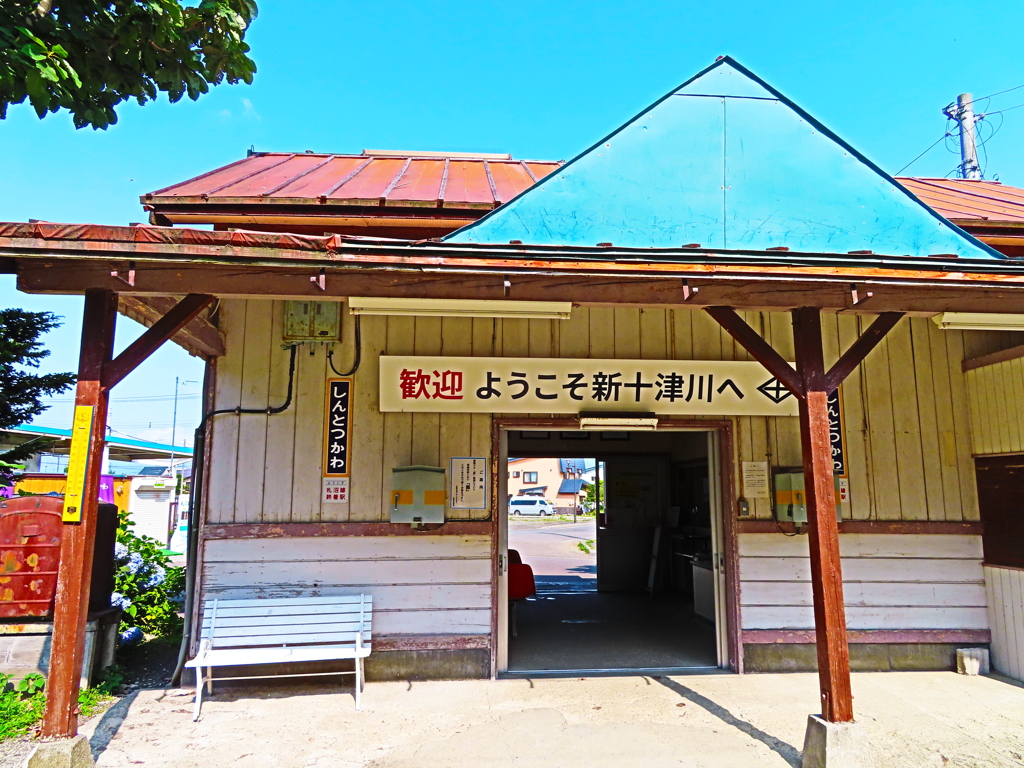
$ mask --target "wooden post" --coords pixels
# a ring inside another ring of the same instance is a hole
[[[799,308],[792,311],[796,358],[796,369],[783,358],[730,307],[713,306],[704,309],[775,377],[799,399],[799,413],[808,515],[809,543],[819,676],[823,718],[831,722],[848,722],[853,720],[852,698],[835,498],[827,398],[881,341],[904,315],[894,312],[883,312],[826,373],[824,366],[819,309]]]
[[[86,290],[76,402],[76,406],[90,406],[94,408],[82,509],[81,523],[64,525],[61,546],[47,687],[47,704],[40,735],[48,738],[76,736],[78,722],[78,698],[83,660],[91,575],[97,522],[100,476],[104,444],[108,397],[101,383],[104,367],[111,358],[117,306],[116,294],[102,289]]]
[[[829,389],[824,366],[819,309],[815,308],[798,308],[792,312],[796,359],[796,370],[803,380],[804,396],[799,403],[799,413],[808,519],[808,531],[820,692],[823,718],[831,722],[848,722],[853,720],[852,696],[844,603],[828,410]]]

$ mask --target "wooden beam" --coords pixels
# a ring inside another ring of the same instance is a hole
[[[961,365],[963,372],[1021,358],[1024,358],[1024,345],[1020,345],[1003,350],[963,360]]]
[[[201,313],[169,340],[192,354],[208,360],[225,354],[224,334]],[[169,296],[139,296],[120,294],[119,299],[119,312],[148,328],[153,325],[173,308],[177,300]]]
[[[47,685],[47,702],[41,733],[44,738],[72,737],[77,733],[78,698],[83,660],[90,586],[97,522],[100,479],[108,401],[107,389],[102,385],[103,372],[112,355],[117,302],[115,294],[104,290],[91,290],[86,292],[75,406],[90,406],[94,409],[88,453],[85,487],[80,524],[64,524],[59,561],[52,640]]]
[[[820,314],[818,308],[797,308],[792,313],[797,367],[805,389],[805,397],[798,402],[808,520],[808,532],[822,716],[829,722],[848,722],[853,720],[852,697],[835,496],[828,409],[828,392],[823,356]]]
[[[830,392],[834,391],[864,359],[896,324],[903,317],[903,313],[893,312],[886,312],[881,314],[828,371],[825,377],[825,389]]]
[[[941,278],[921,285],[886,275],[858,278],[858,285],[875,294],[864,306],[853,306],[847,277],[823,275],[817,278],[792,272],[743,274],[705,265],[572,262],[503,261],[502,272],[483,261],[451,268],[405,261],[398,264],[323,262],[272,264],[255,259],[250,263],[229,264],[193,261],[203,254],[188,254],[183,247],[177,257],[138,263],[132,289],[110,275],[110,259],[66,257],[51,253],[44,257],[18,258],[18,290],[29,293],[81,293],[87,288],[101,288],[146,297],[205,293],[222,297],[326,300],[356,296],[407,298],[505,298],[503,276],[507,274],[511,284],[508,298],[517,300],[566,301],[593,306],[658,306],[699,310],[706,306],[727,306],[744,309],[788,311],[797,306],[816,306],[863,314],[897,311],[929,315],[944,311],[1024,313],[1024,285],[998,285]],[[321,265],[326,267],[326,290],[322,291],[308,279],[318,273]],[[687,302],[683,281],[700,292]]]
[[[165,315],[130,345],[119,355],[104,367],[102,383],[106,389],[112,388],[164,343],[192,321],[201,311],[214,301],[214,296],[202,294],[189,294],[179,302]]]
[[[804,385],[794,368],[731,308],[723,306],[715,306],[704,309],[711,316],[780,382],[799,398],[804,398]]]

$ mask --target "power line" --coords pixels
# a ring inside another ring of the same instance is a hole
[[[974,99],[974,101],[985,99],[990,99],[990,98],[1024,88],[1024,85],[1020,85],[1008,89]]]
[[[944,135],[934,142],[925,150],[902,168],[893,175],[897,175],[897,176],[919,160],[941,142],[951,135],[948,130]]]
[[[110,398],[110,404],[142,402],[148,402],[171,401],[175,399],[172,394],[167,396],[145,396],[118,398]],[[178,395],[178,400],[193,400],[201,398],[201,393]],[[50,398],[48,402],[55,403],[67,403],[74,402],[76,398]]]
[[[993,115],[996,114],[1000,114],[1019,108],[1024,107],[1024,103],[1000,110],[991,111],[983,113],[983,116]]]

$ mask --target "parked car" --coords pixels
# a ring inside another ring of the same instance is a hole
[[[554,515],[556,511],[554,507],[550,502],[543,498],[521,498],[512,499],[509,504],[509,515],[524,515],[549,516]]]

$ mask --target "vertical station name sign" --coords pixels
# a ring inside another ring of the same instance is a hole
[[[351,410],[353,378],[336,378],[327,380],[326,415],[324,438],[322,501],[329,503],[348,503],[349,478],[350,476]]]
[[[718,415],[797,416],[797,399],[758,362],[741,361],[617,360],[538,358],[435,357],[381,356],[380,361],[380,411],[511,413],[578,413],[582,411],[645,411],[668,415]]]

